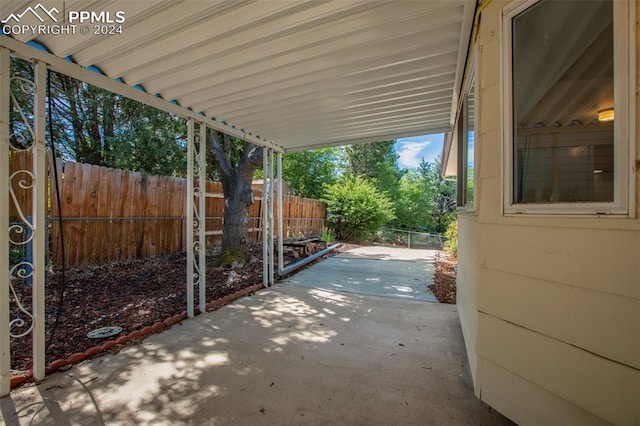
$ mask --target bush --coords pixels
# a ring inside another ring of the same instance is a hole
[[[453,220],[455,221],[450,222],[445,233],[447,240],[444,246],[449,249],[455,258],[457,256],[458,244],[458,220]]]
[[[335,241],[336,241],[335,235],[334,234],[332,230],[327,228],[324,228],[320,237],[320,240],[327,243],[331,243]]]
[[[359,177],[346,175],[335,183],[325,187],[325,197],[323,201],[327,202],[328,225],[338,240],[349,240],[355,237],[366,238],[375,233],[381,226],[395,218],[393,204],[386,195],[378,191],[373,184]]]

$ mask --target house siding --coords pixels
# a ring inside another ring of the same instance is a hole
[[[478,249],[477,242],[477,233],[479,229],[476,217],[471,215],[459,215],[458,234],[465,237],[459,238],[458,257],[466,260],[458,263],[457,282],[465,285],[458,284],[457,295],[457,304],[461,326],[468,356],[470,370],[475,389],[479,391],[479,384],[475,382],[478,376],[477,369],[477,353],[476,349],[478,324],[478,312],[477,308],[478,302],[477,292],[479,273],[477,258]]]
[[[478,37],[478,119],[476,138],[476,212],[472,214],[460,213],[459,235],[458,306],[476,393],[481,399],[519,424],[640,424],[640,219],[623,218],[506,216],[502,214],[502,176],[501,47],[501,10],[510,2],[495,0],[483,10]],[[636,176],[635,194],[637,209],[636,217],[640,216],[640,177]],[[636,157],[640,165],[640,139],[636,133]]]

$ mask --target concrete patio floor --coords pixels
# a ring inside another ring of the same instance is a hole
[[[233,424],[238,425],[274,424],[345,425],[502,425],[511,423],[479,401],[473,395],[461,333],[455,306],[300,286],[290,281],[240,300],[221,309],[184,322],[135,346],[126,347],[116,355],[108,355],[84,362],[67,371],[54,374],[42,383],[21,388],[0,400],[0,420],[9,425],[187,425]],[[302,272],[321,275],[329,265],[324,261]]]
[[[283,283],[313,288],[319,288],[343,292],[417,300],[437,302],[437,298],[428,288],[433,274],[435,250],[421,250],[375,246],[354,248],[337,256],[327,259],[313,268],[301,272],[286,279]]]

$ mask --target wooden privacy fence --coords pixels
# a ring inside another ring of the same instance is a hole
[[[185,201],[187,184],[184,178],[152,176],[94,165],[58,161],[58,181],[61,199],[62,215],[58,211],[52,161],[49,155],[47,167],[49,171],[49,256],[55,268],[60,268],[62,260],[61,240],[58,218],[62,217],[64,236],[66,268],[77,268],[89,265],[101,265],[184,251],[186,247],[186,234]],[[326,205],[322,201],[293,196],[283,196],[284,234],[286,238],[302,236],[319,236],[326,225]],[[214,231],[215,235],[207,237],[207,247],[216,247],[221,245],[224,205],[221,183],[208,181],[206,191],[220,195],[206,198],[207,231]],[[251,242],[261,242],[262,214],[262,202],[261,191],[256,191],[256,201],[251,207],[249,213],[248,235]],[[30,168],[31,156],[29,152],[13,152],[10,159],[10,173]],[[15,178],[11,184],[25,215],[30,215],[31,201],[31,191],[22,189]],[[17,212],[12,202],[10,209],[11,221],[17,220]],[[277,214],[277,204],[273,212]]]

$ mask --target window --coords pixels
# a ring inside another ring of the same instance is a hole
[[[629,140],[630,111],[629,58],[628,9],[628,2],[616,2],[612,0],[577,0],[565,1],[542,0],[525,2],[505,12],[504,26],[505,58],[505,163],[505,213],[573,213],[620,214],[629,212],[629,156],[632,145]]]
[[[471,211],[474,207],[475,155],[474,145],[475,139],[475,83],[473,77],[472,78],[463,100],[463,103],[458,123],[457,135],[458,139],[458,151],[460,154],[458,157],[458,187],[457,206]]]

